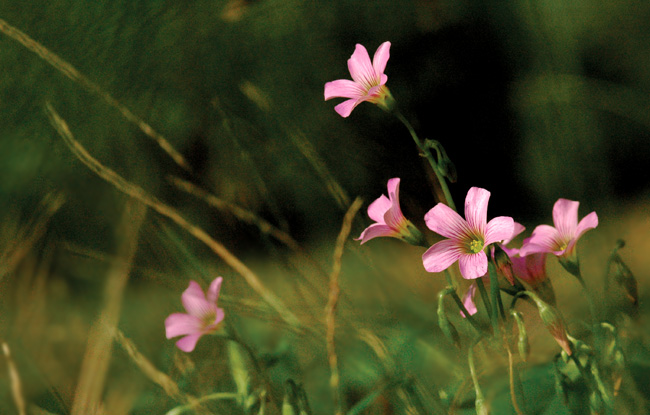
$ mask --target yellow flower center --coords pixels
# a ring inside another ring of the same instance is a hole
[[[470,251],[473,253],[478,253],[483,250],[484,246],[483,240],[479,239],[475,239],[470,242],[469,247]]]

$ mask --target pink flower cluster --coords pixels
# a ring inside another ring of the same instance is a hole
[[[430,272],[442,272],[458,261],[461,275],[466,279],[475,279],[485,277],[487,273],[488,261],[488,251],[491,256],[493,251],[486,249],[493,244],[498,244],[508,255],[512,264],[512,274],[535,290],[547,282],[545,265],[547,254],[553,254],[563,260],[569,260],[573,257],[576,244],[579,239],[587,230],[595,228],[598,224],[597,214],[593,211],[578,222],[578,210],[579,202],[561,199],[556,202],[553,209],[554,227],[547,225],[539,225],[534,231],[531,237],[525,239],[521,248],[508,248],[506,245],[526,229],[510,217],[500,216],[487,221],[487,210],[490,192],[481,188],[473,187],[468,192],[465,202],[465,219],[445,204],[439,203],[426,214],[424,219],[427,227],[445,238],[431,246],[422,256],[424,268]],[[359,238],[364,243],[373,238],[383,236],[400,238],[406,233],[407,223],[413,225],[403,215],[399,205],[398,194],[399,178],[394,178],[388,181],[389,198],[383,195],[369,206],[368,214],[376,223],[365,229]],[[472,283],[464,298],[464,303],[469,313],[474,315],[476,308],[473,299],[477,287]],[[550,294],[546,293],[547,301]]]

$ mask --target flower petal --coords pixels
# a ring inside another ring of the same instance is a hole
[[[578,214],[579,202],[560,198],[554,205],[553,210],[553,219],[555,227],[561,236],[562,239],[569,240],[574,238],[578,221]]]
[[[509,243],[514,239],[526,229],[523,225],[517,222],[514,222],[514,229],[512,235],[508,238],[503,241],[503,244],[506,245]],[[488,230],[489,228],[489,223],[488,225]]]
[[[465,202],[465,219],[467,222],[470,229],[475,233],[479,235],[484,235],[487,221],[487,209],[490,196],[490,192],[484,189],[476,187],[471,187],[467,194]]]
[[[220,290],[223,279],[222,277],[217,277],[211,283],[207,293],[207,301],[212,304],[216,305]]]
[[[446,269],[454,263],[460,258],[462,253],[461,249],[455,241],[450,239],[446,239],[439,242],[430,247],[422,256],[424,268],[429,272],[440,272]]]
[[[367,92],[358,84],[353,81],[345,79],[341,79],[325,83],[324,92],[324,99],[328,100],[332,98],[352,98],[357,99],[363,97]]]
[[[381,196],[368,206],[368,216],[376,222],[381,224],[385,224],[384,219],[384,214],[391,208],[392,204],[389,198],[382,194]]]
[[[548,225],[540,225],[535,228],[531,237],[524,240],[523,246],[520,250],[520,256],[526,256],[532,253],[543,252],[549,253],[564,252],[559,249],[562,244],[560,233],[555,228]]]
[[[513,219],[514,218],[501,216],[492,219],[486,226],[485,235],[485,245],[505,240],[511,238],[514,233],[515,223]]]
[[[477,287],[477,283],[472,283],[469,287],[464,296],[462,301],[469,314],[472,315],[476,314],[477,310],[477,307],[474,301],[474,298],[476,293]],[[466,317],[462,311],[460,313],[463,318]]]
[[[200,319],[192,315],[181,313],[173,313],[166,318],[165,321],[166,336],[168,339],[179,336],[200,332],[202,323]]]
[[[470,231],[466,221],[460,217],[460,215],[443,203],[437,203],[425,216],[425,223],[429,229],[445,237],[458,241],[467,236]]]
[[[386,65],[390,55],[389,51],[391,44],[388,40],[379,46],[373,57],[373,62],[372,62],[375,74],[379,75],[383,75]],[[384,80],[382,84],[386,82]]]
[[[578,240],[585,232],[598,226],[599,222],[596,212],[592,212],[584,217],[578,224],[576,229],[574,239]]]
[[[487,271],[488,265],[487,261],[487,257],[484,251],[479,252],[474,254],[464,254],[460,256],[459,261],[460,271],[463,278],[468,279],[474,279],[479,278],[485,275]]]
[[[201,332],[205,334],[210,333],[216,331],[219,327],[220,323],[222,322],[225,317],[225,313],[223,309],[219,308],[217,308],[215,315],[215,321],[205,327]]]
[[[346,118],[350,115],[352,111],[362,100],[353,98],[345,101],[335,106],[335,110],[338,114],[344,118]]]
[[[388,181],[388,189],[389,199],[391,203],[391,207],[384,213],[384,222],[392,228],[398,230],[406,226],[406,220],[401,210],[399,202],[399,188],[400,178],[393,178]]]
[[[377,83],[378,80],[371,62],[367,51],[365,47],[359,44],[357,44],[354,52],[348,62],[348,69],[353,80],[361,85],[366,90]]]
[[[373,224],[364,230],[360,236],[355,240],[361,240],[361,244],[363,244],[374,238],[379,237],[397,237],[398,233],[387,225],[383,224]]]
[[[181,350],[185,352],[192,352],[194,349],[198,341],[203,334],[199,333],[200,334],[193,334],[186,336],[182,338],[176,342],[176,346]]]
[[[215,307],[207,301],[203,292],[198,283],[194,281],[190,281],[189,287],[182,293],[182,302],[188,314],[201,318],[211,311]]]

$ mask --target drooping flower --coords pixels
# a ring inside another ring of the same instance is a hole
[[[424,253],[422,258],[425,269],[430,272],[440,272],[446,269],[458,260],[461,274],[465,279],[476,279],[486,274],[488,264],[487,254],[483,251],[488,245],[505,240],[511,237],[514,231],[514,220],[510,217],[496,217],[487,223],[487,208],[490,192],[482,188],[472,187],[468,192],[465,203],[465,219],[445,204],[439,203],[425,215],[425,221],[429,229],[447,238],[435,244]]]
[[[324,100],[335,98],[350,98],[335,107],[335,111],[343,117],[348,117],[354,108],[363,101],[374,103],[387,110],[391,104],[392,98],[388,89],[385,85],[387,78],[384,72],[389,56],[389,51],[391,43],[387,41],[381,44],[375,53],[372,62],[365,47],[357,43],[354,53],[348,61],[348,67],[352,80],[343,79],[327,82],[324,89]]]
[[[399,202],[399,190],[400,178],[393,178],[388,181],[387,187],[389,196],[382,195],[368,206],[368,216],[376,222],[364,230],[357,240],[361,240],[361,244],[377,237],[394,237],[415,245],[421,244],[422,236],[418,229],[408,220],[403,216]]]
[[[598,218],[595,212],[590,213],[578,223],[578,212],[579,202],[560,198],[554,205],[553,210],[553,220],[555,227],[547,225],[540,225],[535,228],[531,237],[526,241],[520,252],[520,256],[526,256],[533,253],[551,253],[559,257],[565,258],[569,258],[573,256],[575,246],[580,237],[587,231],[594,228],[598,225]]]
[[[167,317],[165,321],[166,335],[168,339],[179,336],[185,336],[176,342],[176,346],[183,351],[188,352],[192,352],[201,336],[215,332],[219,329],[220,324],[224,318],[224,310],[216,306],[222,281],[222,277],[218,277],[211,283],[206,296],[198,283],[194,281],[190,281],[189,286],[182,294],[182,302],[187,313],[174,313]]]
[[[462,300],[463,304],[470,315],[474,315],[477,311],[477,307],[474,299],[476,294],[477,287],[477,283],[473,282],[468,288]],[[463,318],[466,318],[465,314],[461,311],[460,313]],[[486,281],[489,282],[489,278],[486,278]]]

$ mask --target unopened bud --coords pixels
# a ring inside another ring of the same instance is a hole
[[[450,293],[454,290],[451,286],[443,290],[438,294],[438,310],[437,308],[438,322],[439,326],[444,335],[457,347],[460,348],[460,337],[458,332],[451,322],[447,318],[444,306],[444,297]]]
[[[507,279],[510,284],[514,286],[515,284],[514,274],[511,260],[507,253],[498,245],[500,244],[494,244],[494,259],[498,273],[502,275]]]
[[[569,356],[572,354],[570,343],[567,336],[565,325],[558,311],[552,306],[545,302],[536,294],[529,291],[524,292],[536,303],[540,317],[542,321],[556,341]]]
[[[530,353],[530,345],[528,339],[526,328],[521,313],[513,309],[511,312],[517,324],[518,330],[518,349],[520,356],[523,361],[527,361]]]
[[[622,289],[625,296],[635,308],[638,306],[638,293],[637,282],[629,267],[624,263],[618,254],[615,254],[613,258],[614,267],[613,268],[613,274],[614,280]]]

